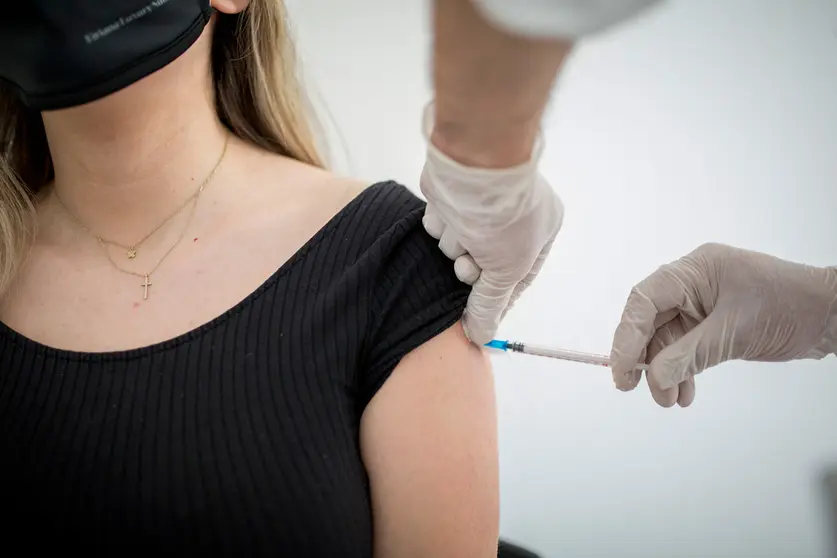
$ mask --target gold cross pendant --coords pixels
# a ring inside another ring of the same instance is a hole
[[[126,254],[128,259],[132,259],[136,258],[137,254],[137,251],[135,247],[131,247],[127,249],[127,254]]]
[[[144,283],[141,285],[144,289],[143,301],[148,299],[149,291],[149,287],[153,285],[148,275],[144,275]]]

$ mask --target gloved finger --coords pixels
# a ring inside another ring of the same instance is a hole
[[[498,280],[490,273],[483,272],[470,293],[463,319],[463,323],[466,335],[474,344],[481,346],[493,339],[499,326],[502,314],[507,306],[515,285],[510,286]]]
[[[457,277],[463,283],[470,285],[474,285],[479,278],[481,272],[480,268],[469,254],[465,254],[456,258],[454,265],[454,270]]]
[[[526,277],[515,285],[508,303],[501,317],[501,322],[505,317],[505,316],[514,306],[520,297],[531,285],[537,275],[537,272],[530,272]]]
[[[657,354],[650,364],[649,374],[653,376],[657,385],[663,388],[671,387],[681,383],[710,367],[718,364],[728,359],[728,355],[724,353],[724,339],[732,334],[726,331],[727,325],[724,317],[717,310],[675,342],[667,346]]]
[[[532,266],[532,267],[527,275],[527,279],[531,282],[540,272],[551,251],[555,241],[555,236],[551,236],[553,237],[544,245]]]
[[[672,317],[664,321],[662,319],[671,315],[670,313],[659,314],[655,328],[655,332],[647,346],[647,362],[652,362],[661,351],[666,347],[674,343],[685,335],[688,331],[679,315],[675,313]]]
[[[518,283],[513,289],[512,294],[507,305],[503,311],[501,318],[501,323],[504,318],[508,312],[512,309],[519,298],[525,290],[529,287],[531,283],[525,281],[525,280]]]
[[[623,375],[613,376],[615,387],[621,391],[630,391],[635,389],[642,377],[642,371],[635,368],[627,374]],[[646,359],[646,351],[644,348],[637,363],[645,363]]]
[[[525,290],[529,288],[540,272],[550,252],[554,242],[554,236],[542,249],[539,255],[536,259],[532,267],[524,279],[518,283],[515,287],[511,297],[501,319],[512,309],[519,298]]]
[[[646,373],[646,380],[653,399],[660,407],[669,408],[675,404],[679,396],[679,387],[676,385],[670,388],[662,388],[650,374]]]
[[[685,335],[684,328],[681,321],[675,317],[658,327],[647,347],[647,360],[652,363],[654,358],[666,347]],[[679,385],[668,387],[661,386],[654,376],[650,372],[646,374],[646,379],[653,398],[658,405],[668,408],[674,405],[678,400],[680,396],[679,389]]]
[[[678,313],[674,318],[659,326],[649,345],[647,356],[650,363],[665,347],[674,343],[683,337],[699,323],[689,316]],[[690,376],[678,384],[677,404],[681,407],[688,407],[694,401],[695,393],[695,385],[694,376]],[[663,318],[666,314],[661,314],[659,318]],[[667,395],[660,395],[665,398]]]
[[[422,220],[423,226],[430,236],[436,239],[440,239],[446,227],[440,215],[435,210],[431,204],[427,204],[425,211],[425,214]]]
[[[449,259],[454,260],[467,253],[467,252],[458,241],[457,234],[452,228],[448,227],[442,232],[438,245],[440,249]]]
[[[679,384],[679,393],[677,402],[680,407],[684,408],[690,406],[694,400],[695,396],[695,380],[694,376],[691,376]]]
[[[629,391],[634,389],[639,383],[643,373],[634,366],[625,374],[621,374],[613,373],[612,375],[615,386],[622,391]],[[674,310],[658,314],[654,322],[655,331],[671,320],[677,317],[678,313],[675,309]],[[649,355],[649,348],[655,345],[651,342],[641,349],[640,355],[635,364],[650,362],[651,358]],[[663,347],[657,344],[658,350]]]
[[[640,353],[649,343],[656,330],[659,314],[673,311],[685,305],[689,293],[683,279],[679,277],[674,267],[670,264],[660,268],[635,286],[628,298],[619,324],[614,334],[611,352],[612,373],[616,382],[618,376],[630,375],[639,360]]]

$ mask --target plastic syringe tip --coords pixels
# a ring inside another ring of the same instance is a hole
[[[508,351],[508,341],[498,340],[493,340],[485,344],[485,347],[504,351]]]

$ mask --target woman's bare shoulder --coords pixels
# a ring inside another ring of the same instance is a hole
[[[326,169],[320,168],[286,157],[249,149],[238,161],[239,168],[237,173],[246,188],[236,188],[237,195],[245,198],[251,214],[258,213],[292,212],[297,215],[305,215],[310,222],[325,223],[349,204],[370,186],[369,182],[341,175]]]

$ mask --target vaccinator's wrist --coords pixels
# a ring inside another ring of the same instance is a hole
[[[438,118],[428,139],[439,151],[458,163],[468,167],[487,169],[505,169],[525,164],[531,160],[539,135],[539,121],[516,123],[500,122],[464,123],[458,120]]]

